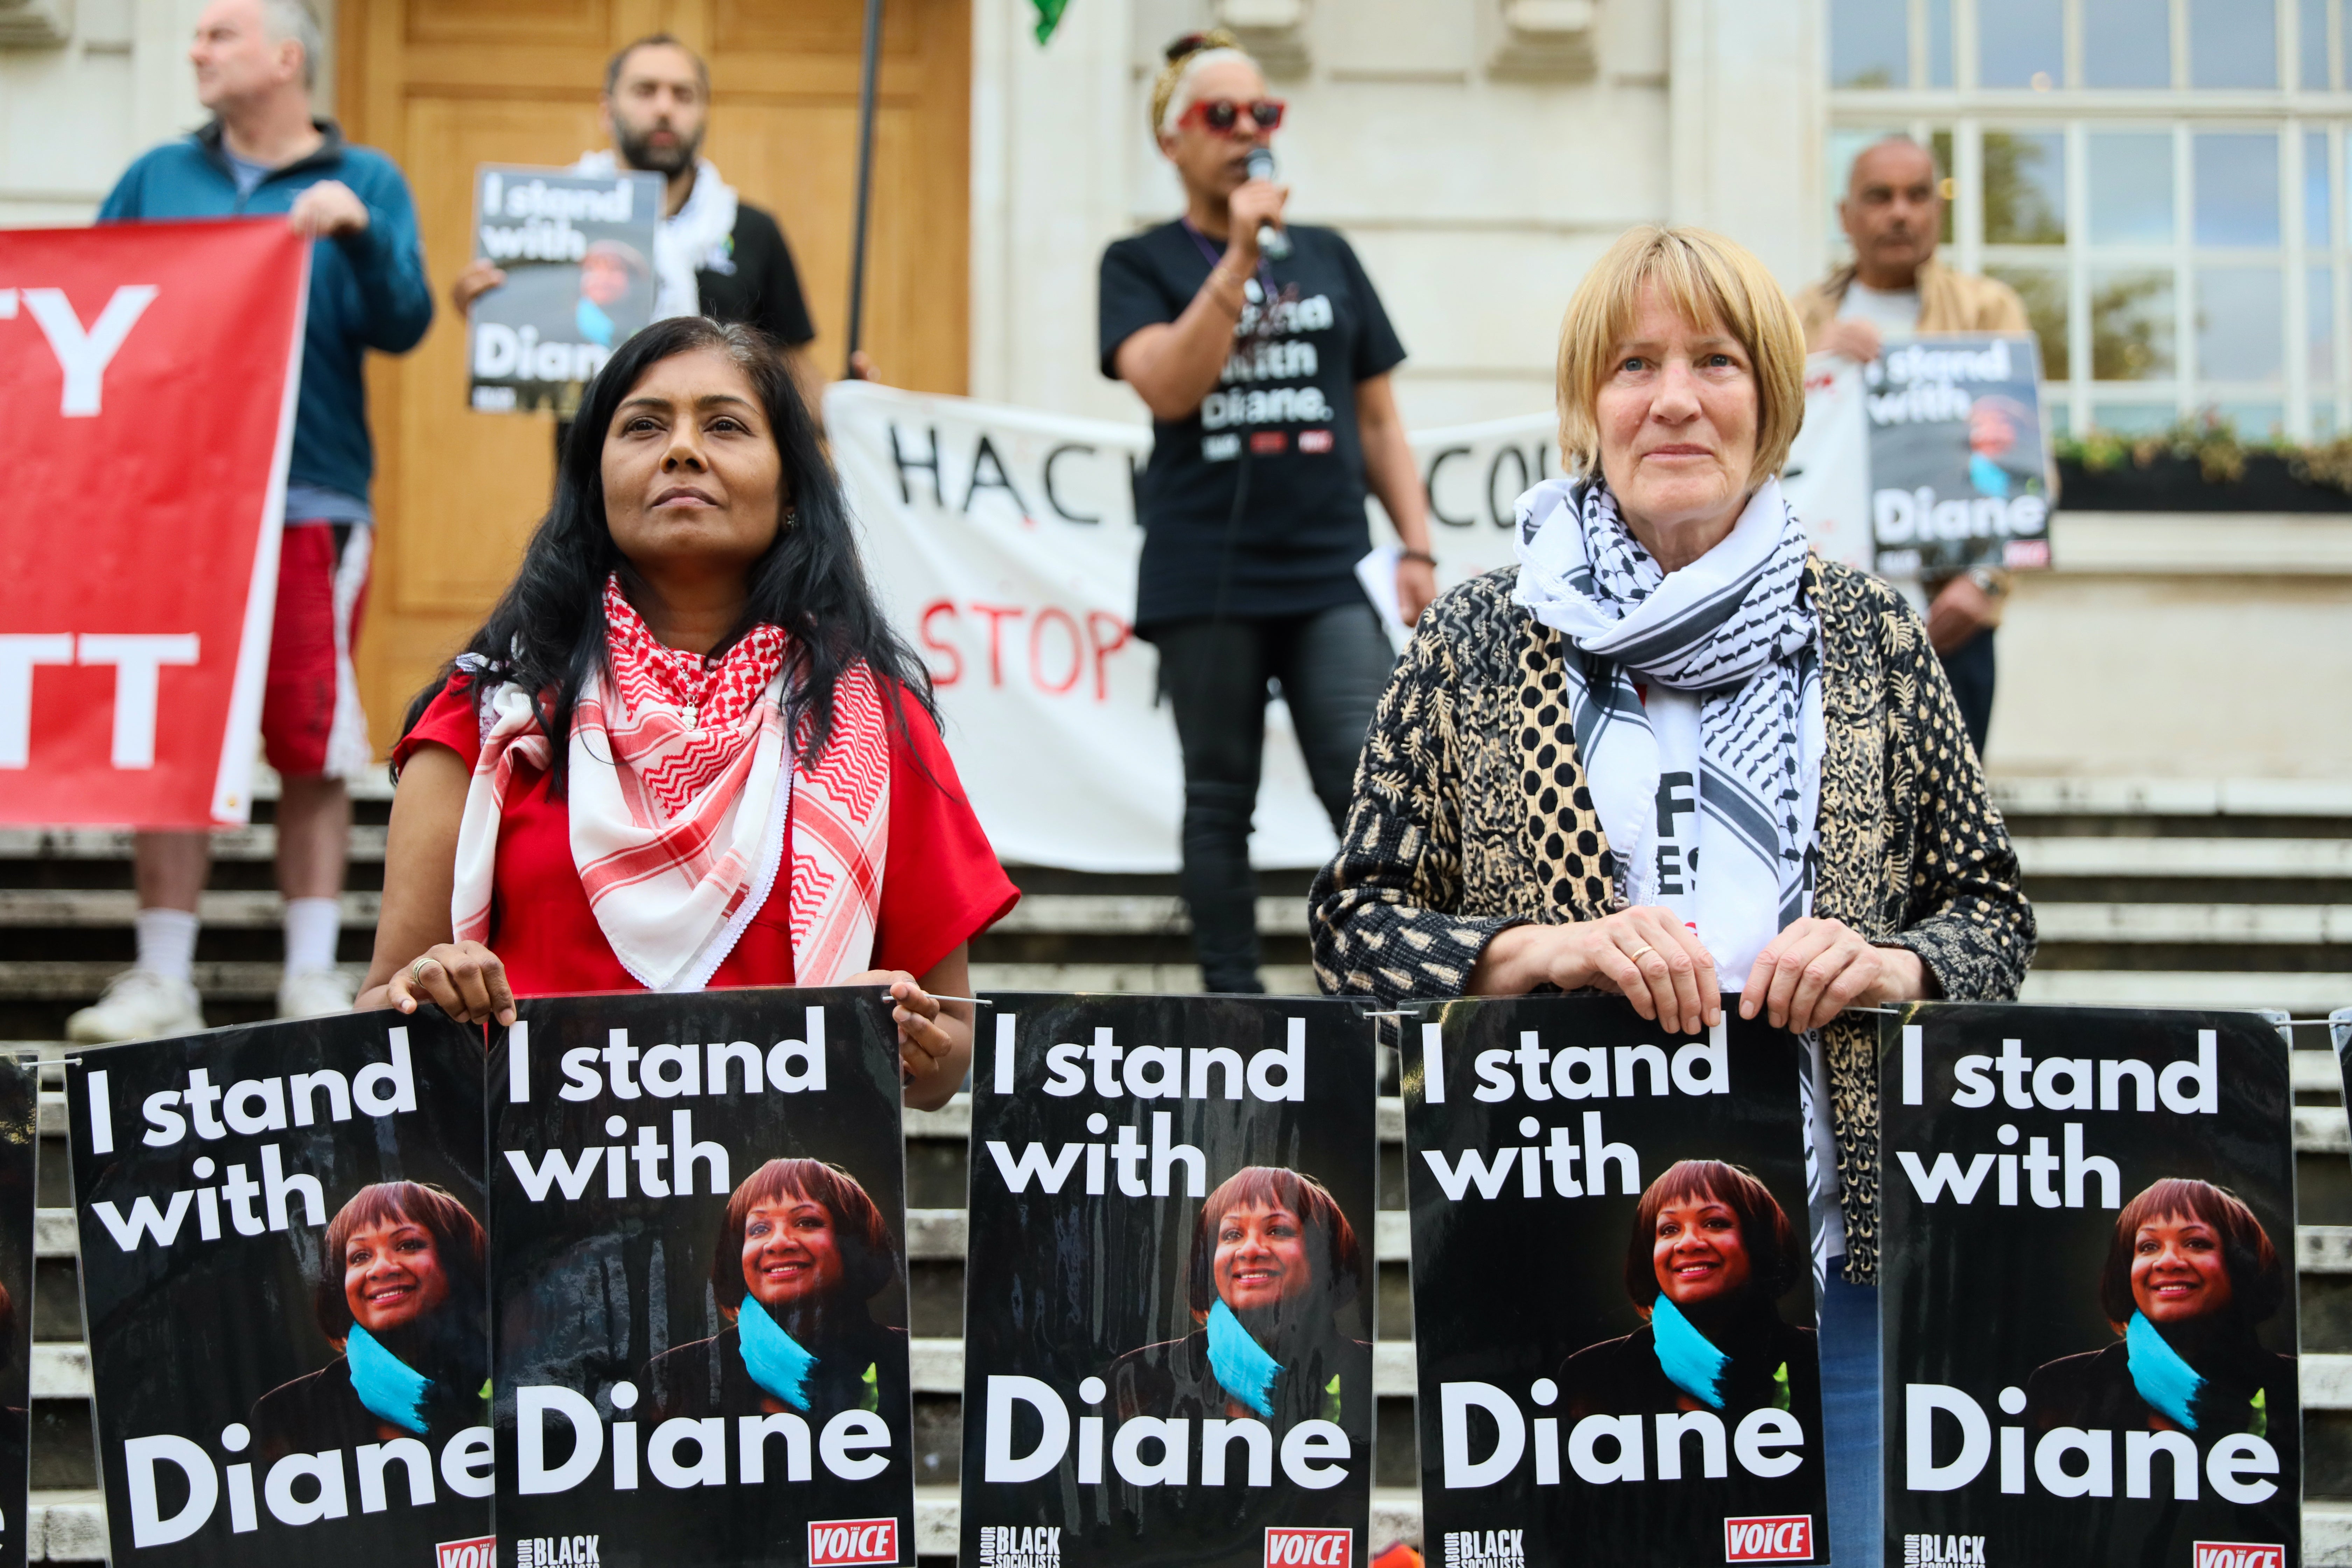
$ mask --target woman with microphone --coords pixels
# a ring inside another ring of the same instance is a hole
[[[1363,499],[1368,489],[1381,500],[1404,544],[1393,610],[1410,624],[1436,594],[1423,497],[1388,376],[1405,355],[1367,275],[1346,241],[1331,229],[1280,226],[1287,189],[1272,182],[1269,143],[1286,108],[1231,35],[1216,29],[1173,44],[1152,96],[1152,132],[1186,191],[1182,217],[1110,246],[1100,267],[1100,339],[1103,373],[1132,385],[1154,415],[1155,447],[1136,488],[1144,539],[1135,623],[1138,634],[1156,644],[1184,759],[1183,888],[1207,991],[1260,992],[1249,830],[1259,782],[1267,684],[1280,682],[1316,791],[1337,828],[1345,816],[1362,741],[1392,664],[1391,647],[1355,570],[1370,547]]]

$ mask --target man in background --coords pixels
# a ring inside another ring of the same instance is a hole
[[[656,231],[655,320],[695,314],[756,326],[780,344],[801,388],[814,408],[824,379],[804,350],[815,334],[793,261],[780,226],[769,212],[741,199],[699,152],[707,131],[710,98],[708,68],[701,58],[668,34],[631,42],[609,63],[600,111],[612,148],[583,155],[574,172],[606,174],[620,170],[654,173],[666,180],[663,216]],[[505,281],[505,273],[488,259],[476,259],[457,276],[450,300],[462,315],[480,296]]]
[[[352,808],[344,782],[373,761],[350,658],[372,559],[372,453],[362,372],[366,351],[405,353],[423,338],[433,313],[412,199],[400,170],[383,153],[347,143],[334,123],[313,116],[312,94],[321,47],[318,23],[302,0],[212,0],[200,16],[191,53],[199,100],[213,117],[200,131],[147,153],[129,168],[100,208],[100,222],[279,215],[314,243],[262,730],[266,756],[279,776],[277,867],[284,907],[286,965],[277,1001],[281,1017],[348,1010],[352,992],[334,971]],[[210,842],[204,832],[142,832],[135,838],[137,963],[68,1024],[72,1039],[97,1042],[183,1034],[205,1027],[192,975],[199,898],[210,873]]]
[[[1831,353],[1864,364],[1880,357],[1887,342],[1936,334],[2023,333],[2032,330],[2021,299],[2004,282],[1948,268],[1935,259],[1943,216],[1942,183],[1930,153],[1906,136],[1881,140],[1855,159],[1839,212],[1854,259],[1796,298],[1811,352]],[[2008,574],[1997,568],[1980,566],[1926,583],[1928,635],[1951,679],[1968,731],[1980,756],[1985,747],[1995,687],[1994,635],[2010,586]]]

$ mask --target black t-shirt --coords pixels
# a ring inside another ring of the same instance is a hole
[[[696,273],[702,313],[722,322],[743,322],[757,327],[785,346],[797,347],[813,340],[815,333],[790,250],[775,217],[761,208],[739,200],[737,219],[729,241],[730,266],[705,268]]]
[[[1357,383],[1390,371],[1406,357],[1369,279],[1349,244],[1334,230],[1291,226],[1292,256],[1268,264],[1276,297],[1271,334],[1258,337],[1263,301],[1245,307],[1223,376],[1198,411],[1180,421],[1155,421],[1153,452],[1137,481],[1138,516],[1146,531],[1136,619],[1139,627],[1215,615],[1256,617],[1308,614],[1362,596],[1354,564],[1370,550],[1364,462],[1354,403]],[[1180,221],[1113,243],[1100,264],[1100,366],[1112,378],[1118,346],[1144,326],[1173,322],[1190,304],[1213,268],[1213,256]],[[1235,485],[1245,465],[1248,492],[1238,529],[1232,528]]]

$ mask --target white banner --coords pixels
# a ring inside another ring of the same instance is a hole
[[[1170,872],[1178,868],[1182,778],[1172,717],[1156,703],[1157,653],[1131,631],[1141,533],[1134,517],[1132,473],[1149,456],[1149,429],[839,382],[824,396],[828,440],[863,530],[866,566],[895,624],[931,670],[955,763],[998,856],[1005,861],[1102,872]],[[1442,586],[1512,562],[1511,503],[1527,485],[1559,469],[1549,414],[1417,435],[1412,444],[1433,491],[1434,546]],[[1319,867],[1336,846],[1279,701],[1268,707],[1265,772],[1251,843],[1260,868]],[[1373,505],[1374,544],[1394,544],[1394,535]]]
[[[1866,393],[1863,366],[1841,356],[1816,353],[1808,359],[1805,376],[1806,406],[1803,422],[1781,476],[1782,493],[1804,525],[1811,544],[1821,556],[1867,572],[1873,570],[1874,551],[1870,521],[1870,436],[1865,416]]]

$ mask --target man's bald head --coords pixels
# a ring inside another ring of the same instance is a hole
[[[1934,254],[1942,222],[1941,180],[1932,154],[1909,137],[1895,136],[1873,144],[1857,156],[1851,168],[1847,190],[1839,208],[1842,224],[1854,249],[1858,279],[1869,287],[1892,289],[1915,287],[1917,268]]]

